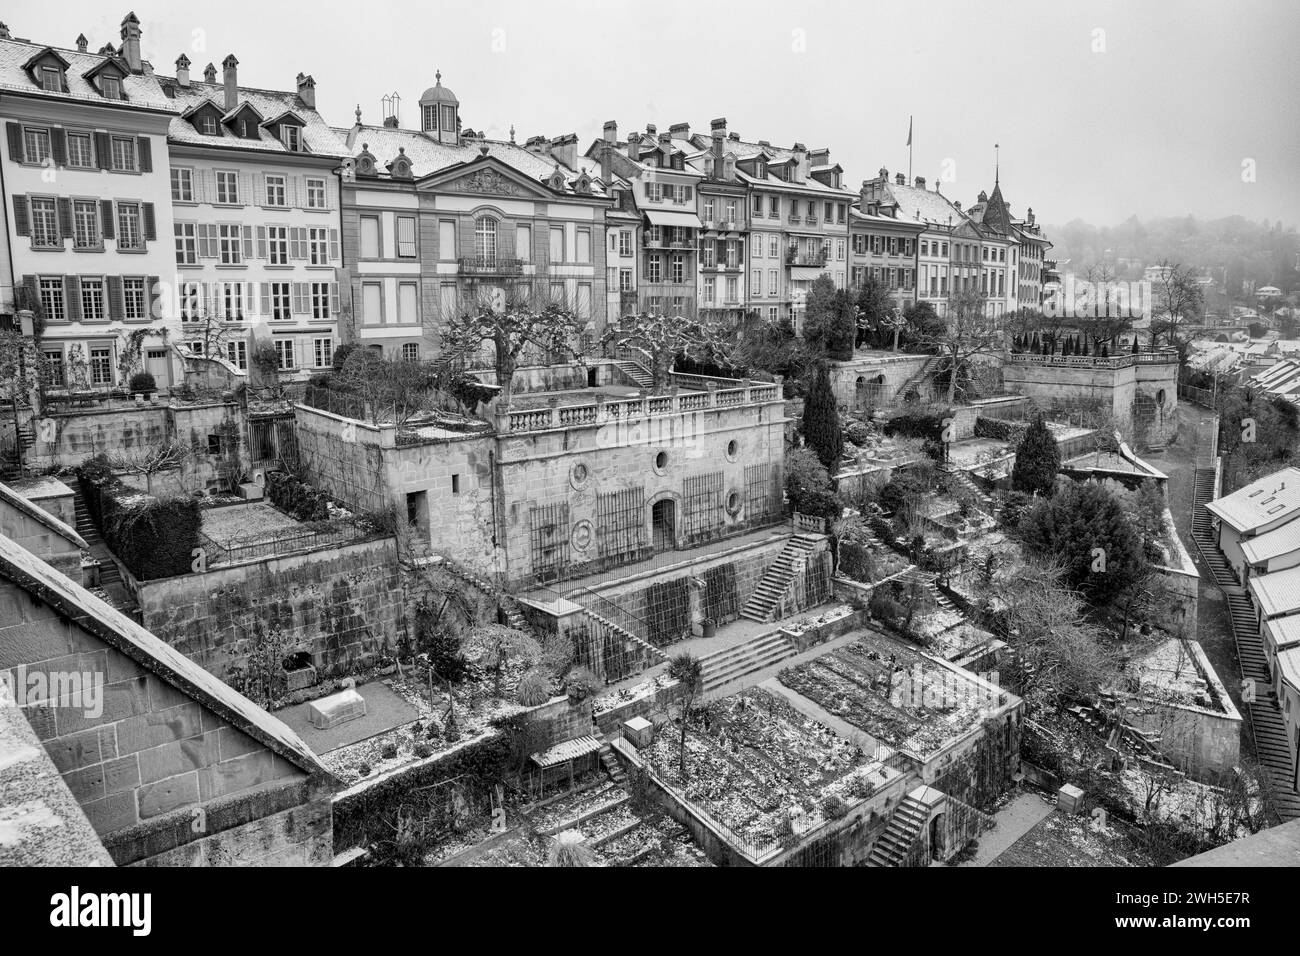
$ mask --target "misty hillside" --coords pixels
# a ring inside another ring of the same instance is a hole
[[[1238,293],[1244,281],[1257,287],[1274,284],[1286,292],[1300,289],[1300,237],[1294,227],[1286,227],[1279,221],[1250,222],[1239,215],[1207,221],[1191,216],[1140,221],[1135,215],[1118,226],[1095,226],[1077,218],[1062,226],[1046,226],[1046,231],[1054,246],[1050,253],[1063,267],[1080,275],[1102,260],[1114,266],[1118,278],[1137,278],[1145,266],[1167,260],[1203,269]]]

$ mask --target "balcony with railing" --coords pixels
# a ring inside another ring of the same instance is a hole
[[[734,217],[718,217],[706,218],[702,220],[703,229],[707,231],[728,232],[744,231],[748,229],[748,218],[742,214]]]
[[[1083,368],[1121,369],[1139,365],[1177,365],[1179,360],[1177,351],[1170,349],[1136,352],[1105,357],[1097,356],[1065,355],[1057,354],[1047,355],[1031,352],[1009,353],[1005,354],[1005,363],[1013,365],[1028,365]]]
[[[825,250],[820,250],[813,252],[801,252],[796,248],[787,249],[786,264],[793,266],[802,266],[821,267],[826,265],[827,259],[827,254]]]
[[[515,257],[493,256],[481,256],[463,257],[458,259],[459,271],[463,274],[470,275],[505,276],[523,274],[523,260]]]

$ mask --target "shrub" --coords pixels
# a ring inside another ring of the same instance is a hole
[[[201,512],[197,501],[192,498],[180,497],[161,500],[125,486],[112,472],[111,467],[100,457],[86,462],[77,470],[92,519],[112,553],[140,580],[149,580],[191,573],[195,550],[199,547]]]
[[[335,371],[341,371],[348,357],[360,347],[353,343],[345,343],[340,345],[334,350],[332,358],[332,366]]]
[[[265,474],[265,491],[272,504],[281,510],[304,522],[328,520],[330,496],[305,484],[289,473],[281,471],[272,471]]]
[[[848,805],[842,798],[837,795],[832,794],[824,798],[821,804],[821,809],[823,814],[827,820],[836,820],[845,816],[848,812]]]
[[[420,743],[415,745],[413,752],[415,757],[419,759],[424,759],[430,757],[433,752],[431,746],[426,743]]]
[[[396,743],[385,743],[381,748],[381,759],[392,759],[397,757],[398,753],[398,749]]]
[[[541,670],[535,669],[527,672],[520,678],[516,691],[516,699],[521,706],[530,707],[540,706],[550,700],[552,687],[550,679]]]
[[[938,442],[942,440],[944,414],[933,411],[919,411],[896,415],[885,423],[884,430],[887,436],[897,435],[914,438],[927,439]]]
[[[868,603],[868,608],[873,617],[886,622],[894,622],[902,615],[902,608],[885,589],[877,588],[872,594]]]
[[[1014,490],[1043,495],[1049,497],[1053,494],[1061,460],[1058,444],[1041,416],[1037,416],[1029,426],[1017,448],[1011,479]]]
[[[155,378],[149,372],[141,371],[132,375],[129,381],[129,390],[133,393],[154,393],[157,389]]]
[[[565,677],[564,688],[571,701],[578,702],[587,698],[599,688],[600,680],[595,674],[585,667],[575,667]]]

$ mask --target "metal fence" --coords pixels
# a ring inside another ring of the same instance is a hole
[[[273,537],[258,536],[258,540],[231,539],[221,544],[200,532],[199,538],[209,566],[216,564],[231,564],[249,560],[329,547],[334,547],[360,540],[357,529],[351,526],[301,530],[294,529]]]

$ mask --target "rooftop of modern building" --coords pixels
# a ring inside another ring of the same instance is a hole
[[[1287,467],[1256,480],[1231,493],[1206,504],[1206,509],[1239,532],[1249,533],[1265,526],[1291,520],[1300,515],[1300,468]]]

